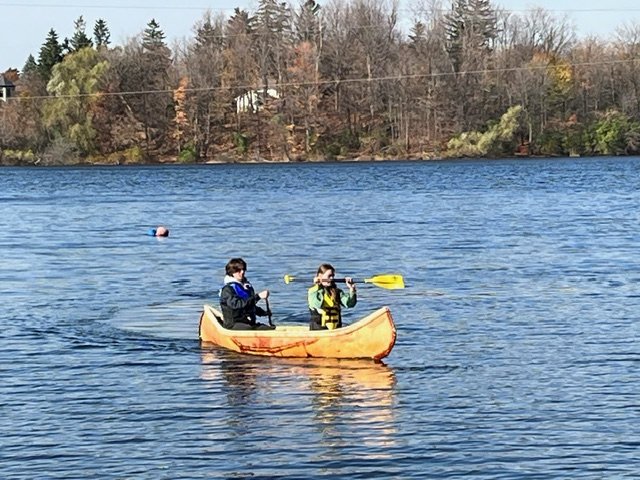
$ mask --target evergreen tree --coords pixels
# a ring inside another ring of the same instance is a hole
[[[63,52],[63,57],[70,53],[73,53],[73,50],[70,44],[70,40],[66,37],[65,37],[61,44],[61,48]]]
[[[170,87],[170,74],[172,62],[171,53],[164,40],[166,36],[156,21],[152,19],[148,24],[142,35],[142,60],[143,78],[141,88],[155,93],[143,95],[142,114],[140,118],[144,125],[147,154],[161,139],[159,132],[165,131],[174,115],[173,111],[174,103],[171,94],[163,92]]]
[[[156,50],[160,48],[166,48],[165,39],[165,34],[160,28],[159,24],[153,19],[147,24],[147,28],[144,30],[142,44],[145,49],[151,51]]]
[[[211,16],[208,12],[205,16],[203,23],[196,28],[195,45],[196,50],[211,48],[222,48],[224,44],[224,37],[221,24],[219,22],[215,24],[212,20]]]
[[[224,74],[226,83],[233,86],[247,86],[255,83],[256,62],[253,53],[254,31],[255,19],[247,11],[237,8],[229,19],[226,24],[225,29],[226,41]],[[232,93],[236,96],[244,93],[243,89],[237,89]]]
[[[497,34],[497,16],[495,10],[491,5],[490,0],[468,0],[468,18],[471,32],[475,41],[476,46],[489,50],[493,49],[493,44]]]
[[[278,79],[278,83],[283,83],[286,58],[286,53],[290,51],[291,41],[291,11],[286,3],[279,3],[275,0],[260,0],[256,16],[257,45],[256,46],[257,62],[260,66],[260,75],[263,81],[263,86],[266,92],[269,77],[273,76]]]
[[[425,25],[420,21],[416,21],[412,27],[410,32],[408,36],[409,40],[409,47],[417,51],[421,51],[423,46],[426,42],[427,32]]]
[[[464,51],[483,51],[487,52],[491,50],[493,42],[497,35],[497,22],[496,13],[489,0],[452,0],[452,11],[444,16],[447,50],[453,63],[455,71],[459,71]]]
[[[94,36],[94,40],[96,47],[107,47],[110,43],[110,31],[106,23],[103,19],[98,19],[95,24],[93,32]]]
[[[22,76],[31,76],[36,73],[37,73],[38,69],[38,65],[35,59],[31,53],[28,57],[22,70]]]
[[[166,36],[156,21],[153,18],[147,25],[142,38],[142,44],[146,73],[146,86],[150,88],[165,89],[168,83],[168,72],[172,62],[171,55],[171,51],[167,46],[164,40]]]
[[[52,28],[49,32],[45,41],[40,50],[38,60],[38,71],[40,75],[45,82],[49,80],[53,66],[54,66],[63,60],[63,51],[62,46],[59,42],[57,32]]]
[[[300,5],[300,11],[294,15],[295,30],[299,41],[307,41],[315,43],[318,37],[321,33],[321,28],[319,15],[320,5],[313,0],[302,0],[305,2]]]
[[[286,3],[279,3],[275,0],[260,0],[256,16],[257,24],[261,34],[263,34],[269,39],[281,39],[285,37],[290,33],[291,23],[291,11]]]
[[[236,39],[242,35],[252,35],[254,28],[254,23],[255,19],[245,10],[240,9],[236,7],[233,14],[227,22],[226,31],[228,38],[228,43],[231,44],[235,43]]]
[[[207,156],[209,148],[218,133],[224,131],[225,125],[225,116],[232,101],[231,91],[223,87],[227,84],[223,79],[228,68],[225,61],[225,38],[224,34],[226,17],[221,14],[212,17],[211,11],[206,11],[201,21],[197,23],[195,29],[196,35],[185,62],[188,67],[189,80],[188,85],[195,90],[190,92],[184,91],[184,100],[182,105],[174,92],[174,98],[176,114],[173,122],[177,127],[181,123],[180,116],[184,113],[188,122],[190,141],[195,157]]]
[[[457,73],[459,71],[462,61],[461,57],[463,48],[465,29],[465,18],[467,6],[467,0],[453,0],[451,10],[444,18],[446,41],[446,49],[453,63],[454,69]]]
[[[74,27],[75,31],[70,41],[70,48],[72,52],[76,52],[84,48],[93,46],[93,42],[86,34],[86,23],[81,15],[74,23]]]

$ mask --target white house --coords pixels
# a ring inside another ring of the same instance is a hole
[[[0,74],[0,100],[6,102],[8,97],[12,96],[12,91],[15,89],[15,85],[11,81],[7,80],[3,74]]]
[[[264,89],[258,90],[250,90],[246,93],[235,98],[237,113],[242,113],[251,111],[255,113],[263,109],[264,102]],[[269,88],[267,91],[267,96],[274,99],[280,98],[279,92],[273,88]]]

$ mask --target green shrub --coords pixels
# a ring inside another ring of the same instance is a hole
[[[335,160],[342,152],[342,147],[337,143],[332,143],[325,146],[322,151],[323,156],[328,160]]]
[[[327,133],[316,137],[315,142],[312,143],[313,151],[319,154],[326,159],[333,160],[340,156],[346,156],[351,152],[357,151],[361,146],[360,138],[349,130],[346,129],[336,134]]]
[[[557,130],[548,129],[539,136],[535,141],[533,145],[533,149],[537,154],[546,155],[558,155],[564,153],[564,138],[562,133]]]
[[[448,142],[446,155],[450,157],[465,157],[494,156],[506,153],[512,153],[514,148],[515,137],[520,127],[521,117],[523,110],[519,104],[508,109],[502,116],[499,121],[492,124],[486,132],[471,131],[463,133],[453,138]]]
[[[192,144],[186,144],[180,151],[178,155],[178,161],[182,163],[191,163],[195,162],[196,158],[197,158],[195,146]]]
[[[243,155],[247,153],[249,148],[250,143],[248,137],[238,132],[234,132],[233,137],[234,144],[239,153]]]
[[[585,131],[582,127],[575,125],[566,130],[563,137],[563,153],[568,154],[577,154],[581,155],[586,152],[585,139]]]
[[[122,153],[125,163],[130,163],[134,164],[142,162],[144,158],[144,154],[142,148],[138,146],[134,146],[130,148],[123,151]]]
[[[640,149],[640,124],[622,112],[612,110],[605,113],[603,117],[595,123],[594,130],[595,152],[604,155],[618,155],[638,153]]]
[[[36,163],[36,157],[32,150],[18,150],[7,149],[3,150],[0,150],[0,160],[4,159],[4,160],[9,162],[26,163],[31,164]]]

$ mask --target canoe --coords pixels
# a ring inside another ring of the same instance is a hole
[[[284,357],[351,358],[366,358],[379,360],[389,355],[395,343],[396,330],[389,307],[383,307],[354,323],[336,330],[309,330],[309,325],[278,325],[275,330],[231,330],[223,328],[221,322],[222,314],[209,305],[205,305],[200,319],[199,336],[202,342],[214,344],[236,352],[256,355]]]

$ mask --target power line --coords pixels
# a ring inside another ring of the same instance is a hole
[[[183,5],[169,6],[155,5],[151,8],[146,6],[127,4],[123,5],[105,4],[51,4],[37,3],[29,4],[14,2],[0,2],[0,7],[40,8],[54,8],[67,9],[71,8],[96,9],[139,10],[189,10],[204,11],[208,10],[217,11],[234,11],[234,8],[218,8],[206,6],[193,6]]]
[[[41,8],[66,8],[109,9],[170,10],[183,10],[187,11],[191,10],[202,11],[210,10],[215,11],[234,11],[236,7],[226,8],[217,8],[208,6],[178,5],[155,5],[151,8],[147,5],[126,4],[122,5],[106,4],[89,4],[47,3],[38,3],[8,2],[0,1],[0,7]],[[549,8],[539,7],[506,9],[499,7],[494,10],[509,13],[523,13],[534,12],[540,10],[553,13],[623,13],[636,12],[640,13],[640,7],[610,7],[588,8]],[[429,10],[434,12],[447,13],[452,10],[449,8]],[[397,11],[410,12],[414,12],[415,9],[403,7],[397,9]],[[237,8],[248,10],[248,7],[244,7],[238,6]]]
[[[569,67],[574,68],[621,65],[634,63],[640,61],[640,57],[630,59],[593,62],[568,63],[556,66],[550,65],[471,70],[460,72],[445,72],[418,74],[399,75],[390,75],[370,78],[366,77],[337,79],[306,82],[286,82],[274,85],[273,88],[294,87],[302,87],[351,83],[378,82],[409,80],[447,77],[459,75],[483,75],[513,73],[528,71],[552,70]],[[172,94],[176,89],[159,89],[155,90],[124,91],[116,92],[101,92],[81,94],[51,96],[47,95],[22,97],[10,97],[7,101],[52,100],[66,98],[84,98],[101,96],[105,97],[116,96],[129,96],[163,94]],[[261,90],[253,85],[238,85],[227,87],[212,87],[184,88],[185,92],[195,93],[219,91],[240,90]]]
[[[131,10],[174,10],[206,11],[233,12],[236,8],[219,8],[178,5],[174,6],[155,6],[151,9],[147,6],[135,5],[121,5],[121,6],[110,4],[91,5],[83,4],[48,4],[38,3],[28,4],[0,1],[0,7],[45,8],[75,8]],[[586,8],[564,9],[541,9],[544,11],[554,13],[558,12],[567,13],[592,13],[623,12],[625,13],[636,12],[640,13],[640,7],[636,8]],[[203,38],[218,39],[226,39],[238,37],[247,37],[256,38],[271,35],[269,32],[250,31],[237,34],[226,34],[204,35]],[[361,25],[350,25],[343,29],[349,32],[364,30],[389,30],[389,25],[369,24]],[[524,9],[497,9],[497,11],[509,13],[525,13],[538,11],[538,8],[526,8]],[[434,12],[449,13],[450,9],[431,10]],[[410,12],[414,13],[414,10],[405,8],[399,8],[398,11]],[[326,28],[326,22],[322,22],[324,27]]]

